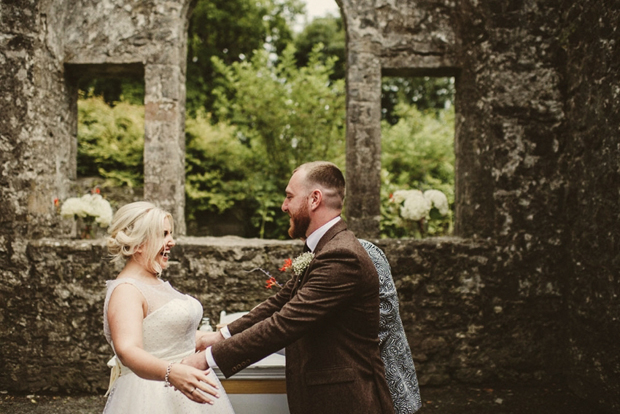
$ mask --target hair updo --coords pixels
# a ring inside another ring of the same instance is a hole
[[[131,258],[139,247],[142,247],[142,252],[147,270],[160,274],[162,270],[156,259],[164,245],[164,222],[168,217],[172,231],[174,227],[172,215],[147,201],[139,201],[122,206],[114,215],[108,231],[107,246],[113,263]]]

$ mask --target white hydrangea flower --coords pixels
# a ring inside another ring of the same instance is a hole
[[[411,196],[415,196],[419,194],[423,194],[418,190],[396,190],[392,195],[391,201],[397,204],[401,203]]]
[[[408,190],[409,194],[400,210],[401,216],[405,219],[414,221],[418,221],[426,217],[429,213],[432,206],[430,201],[426,199],[421,191],[415,190]]]
[[[446,195],[442,191],[436,190],[428,190],[424,192],[424,197],[431,202],[432,206],[436,208],[442,216],[448,215],[449,209],[449,204]]]
[[[90,197],[91,215],[95,217],[95,221],[102,227],[108,227],[111,222],[113,216],[113,212],[109,202],[102,197],[101,195],[97,194],[91,194]]]
[[[62,217],[71,217],[76,215],[80,217],[90,216],[95,218],[95,222],[99,224],[102,227],[108,227],[113,217],[112,209],[109,202],[103,198],[100,194],[87,194],[79,198],[69,198],[62,205],[60,213]]]
[[[77,215],[82,217],[85,215],[84,211],[85,209],[83,204],[83,200],[80,198],[68,198],[63,204],[60,212],[61,216],[66,217],[71,217]]]

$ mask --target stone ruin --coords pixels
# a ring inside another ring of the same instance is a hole
[[[401,312],[422,385],[442,386],[453,383],[533,386],[560,383],[602,410],[620,410],[619,206],[620,160],[620,3],[616,0],[406,0],[338,0],[347,31],[347,216],[350,227],[360,236],[374,240],[389,257],[401,302]],[[105,363],[112,352],[100,333],[104,282],[118,271],[106,261],[103,240],[71,241],[66,223],[58,217],[53,200],[66,198],[76,177],[77,79],[86,74],[144,76],[145,88],[145,196],[172,212],[183,233],[184,120],[186,37],[191,0],[17,0],[0,2],[0,132],[1,160],[0,247],[0,389],[12,392],[101,392],[108,384]],[[423,240],[376,240],[379,222],[381,77],[391,75],[456,77],[456,215],[455,237]],[[275,269],[282,259],[301,249],[300,242],[181,237],[168,277],[181,290],[197,296],[213,320],[221,310],[247,310],[267,296],[262,279],[245,271],[258,266]]]

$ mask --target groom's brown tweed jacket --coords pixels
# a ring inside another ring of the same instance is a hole
[[[275,295],[254,309],[247,315],[228,325],[232,337],[213,346],[212,353],[218,366],[226,377],[233,375],[249,365],[286,346],[286,373],[288,401],[291,414],[394,414],[378,343],[379,315],[379,280],[373,263],[352,232],[348,231],[342,219],[328,231],[319,242],[314,252],[315,256],[303,275],[293,278]]]

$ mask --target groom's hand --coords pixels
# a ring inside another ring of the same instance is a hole
[[[196,351],[202,351],[216,343],[224,339],[220,331],[215,332],[200,332],[200,336],[196,340]]]
[[[188,365],[203,371],[207,370],[209,367],[207,363],[204,350],[193,354],[185,358],[180,362],[183,364]]]

